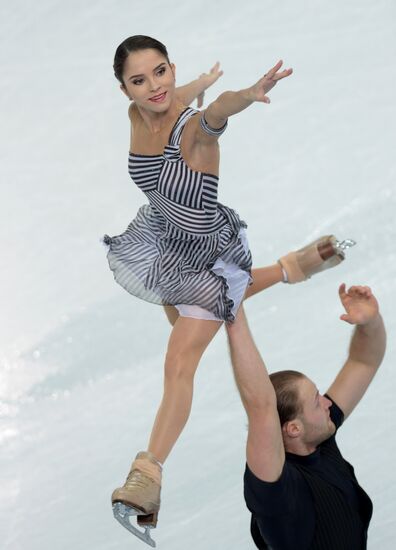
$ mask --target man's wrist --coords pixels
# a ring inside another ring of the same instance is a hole
[[[383,324],[383,320],[381,315],[379,312],[375,317],[369,320],[368,322],[356,325],[357,327],[358,328],[364,331],[370,332],[379,328]]]

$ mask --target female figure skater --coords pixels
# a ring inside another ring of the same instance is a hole
[[[299,251],[287,254],[275,265],[251,271],[251,257],[245,233],[246,226],[235,211],[217,202],[217,190],[219,166],[219,137],[225,131],[229,117],[244,110],[254,102],[269,103],[268,93],[278,81],[291,75],[292,69],[281,70],[281,60],[252,86],[236,92],[230,91],[223,93],[202,112],[186,107],[222,74],[217,63],[209,74],[179,89],[175,88],[175,66],[169,60],[165,45],[147,36],[134,36],[125,40],[115,51],[114,70],[122,91],[132,102],[128,110],[132,128],[129,158],[129,174],[148,199],[150,204],[142,206],[124,234],[113,237],[105,236],[109,263],[115,278],[128,292],[145,300],[166,306],[167,315],[173,325],[165,360],[164,393],[153,427],[147,451],[138,453],[124,486],[115,490],[112,497],[116,517],[129,529],[150,544],[149,540],[125,524],[129,515],[137,515],[139,525],[155,527],[159,510],[162,466],[184,427],[191,409],[194,375],[202,355],[224,321],[232,322],[247,290],[247,297],[280,281],[293,283],[306,279],[315,272],[337,264],[344,258],[333,237],[323,238]]]

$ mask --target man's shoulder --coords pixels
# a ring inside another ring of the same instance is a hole
[[[277,481],[267,482],[256,477],[247,464],[246,465],[244,477],[244,491],[246,503],[250,511],[270,516],[282,513],[284,514],[286,510],[291,511],[295,508],[301,493],[305,491],[305,483],[300,471],[294,465],[294,464],[286,459],[280,476]]]
[[[298,547],[303,548],[307,547],[306,542],[312,539],[315,519],[312,495],[301,473],[294,464],[286,459],[280,478],[274,482],[265,482],[256,477],[246,464],[245,477],[245,502],[252,515],[251,528],[251,534],[258,548],[268,548],[263,540],[270,541],[271,546],[290,549]]]

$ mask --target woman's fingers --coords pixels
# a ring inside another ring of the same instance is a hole
[[[291,68],[287,69],[286,69],[281,72],[276,74],[273,76],[273,80],[279,80],[288,76],[292,74],[293,73],[293,69]]]
[[[220,62],[216,62],[215,64],[210,70],[209,74],[218,78],[223,75],[223,70],[220,70]]]
[[[252,88],[253,92],[254,90],[255,97],[254,101],[262,102],[266,103],[270,103],[270,98],[264,94],[268,93],[275,85],[276,85],[277,81],[290,75],[294,71],[290,68],[285,70],[279,73],[277,73],[283,63],[282,59],[262,77],[260,79]]]
[[[263,76],[261,80],[264,82],[269,80],[274,82],[275,83],[280,80],[291,75],[293,73],[293,69],[291,68],[286,69],[280,72],[278,72],[278,71],[282,65],[283,61],[279,61],[278,63]]]
[[[274,78],[273,77],[275,74],[281,67],[283,63],[282,59],[281,61],[280,59],[277,64],[267,72],[265,76],[270,78]]]
[[[221,63],[217,61],[214,66],[210,69],[210,73],[213,73],[218,71],[220,64]]]
[[[284,69],[282,72],[278,73],[283,64],[283,60],[279,60],[277,64],[268,71],[264,76],[271,79],[279,79],[289,75],[293,72],[293,68]]]

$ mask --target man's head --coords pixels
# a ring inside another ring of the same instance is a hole
[[[335,426],[330,417],[330,409],[332,402],[324,396],[320,395],[316,386],[310,379],[300,372],[288,370],[273,373],[269,376],[274,387],[277,399],[277,407],[282,429],[282,434],[286,451],[292,452],[296,454],[307,454],[311,452],[322,442],[335,433]]]

